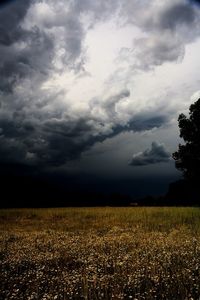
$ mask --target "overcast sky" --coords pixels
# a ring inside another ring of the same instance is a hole
[[[180,141],[177,121],[178,113],[187,112],[190,105],[200,97],[200,58],[200,12],[199,1],[178,0],[21,0],[19,1],[2,1],[0,7],[0,164],[5,164],[22,166],[26,165],[41,172],[50,172],[82,177],[87,176],[103,182],[108,181],[128,182],[130,192],[132,183],[140,181],[142,193],[156,191],[156,182],[162,181],[161,188],[157,188],[158,193],[163,192],[167,184],[182,175],[175,169],[171,155],[176,149]],[[148,178],[154,187],[149,188]]]

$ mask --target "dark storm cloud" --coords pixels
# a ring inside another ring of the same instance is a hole
[[[139,24],[142,30],[148,34],[148,36],[137,39],[134,42],[134,48],[137,60],[133,67],[146,70],[150,69],[156,66],[161,65],[166,62],[180,61],[183,59],[185,51],[185,45],[195,40],[199,36],[200,24],[200,12],[195,7],[191,5],[189,1],[180,1],[172,2],[168,1],[162,4],[159,9],[149,7],[149,11],[141,17],[141,21],[137,20],[136,24]]]
[[[177,25],[182,24],[191,25],[195,20],[196,16],[194,8],[186,3],[177,3],[162,13],[160,16],[159,24],[161,28],[165,28],[169,29],[174,30]]]
[[[10,42],[15,36],[17,32],[18,34],[19,27],[18,27],[20,22],[24,17],[26,14],[31,2],[31,0],[21,0],[19,1],[4,1],[0,3],[4,6],[2,6],[0,10],[0,16],[1,22],[0,26],[1,34],[1,38],[4,42],[5,44],[9,44],[9,40]],[[10,5],[4,5],[4,4],[8,4]]]
[[[4,45],[4,47],[8,47],[18,40],[23,36],[23,32],[21,28],[20,27],[20,22],[22,21],[26,14],[30,4],[30,0],[24,0],[20,1],[10,1],[10,4],[2,7],[0,10],[0,41],[1,49]],[[0,61],[4,60],[4,58]]]
[[[8,4],[14,0],[1,0],[0,5],[1,6],[5,6],[3,5]]]
[[[45,105],[46,101],[37,91],[41,84],[51,76],[55,71],[59,71],[67,67],[75,72],[78,72],[83,69],[84,61],[83,41],[85,36],[83,25],[81,22],[81,14],[88,11],[93,14],[94,19],[98,16],[103,19],[112,9],[112,5],[113,1],[104,1],[97,3],[88,0],[82,1],[73,1],[69,3],[62,1],[56,4],[54,1],[46,2],[26,0],[20,1],[11,1],[9,5],[3,6],[0,11],[0,55],[1,59],[0,64],[0,89],[1,103],[8,100],[4,98],[5,94],[14,93],[12,90],[21,85],[24,80],[30,81],[27,88],[23,86],[26,92],[34,86],[35,99],[33,101],[37,104]],[[12,103],[9,108],[7,102],[4,106],[13,113],[14,109],[19,109],[28,103],[24,96],[20,99],[15,95],[13,95]],[[45,5],[52,8],[53,14],[49,16],[49,12],[44,13],[41,20],[38,5]],[[66,4],[70,5],[68,11],[64,10]],[[60,48],[64,52],[57,58]],[[59,4],[64,5],[58,9]],[[25,24],[23,20],[27,17]],[[58,59],[60,66],[57,66]],[[48,99],[48,95],[44,96]]]
[[[99,19],[105,18],[109,15],[113,15],[115,11],[119,8],[118,1],[111,0],[98,2],[89,0],[80,1],[76,0],[70,2],[70,8],[67,14],[60,11],[55,17],[45,17],[42,24],[32,24],[32,28],[23,28],[21,24],[30,6],[31,1],[13,1],[8,5],[0,10],[0,17],[1,21],[0,30],[0,54],[1,58],[0,69],[1,76],[0,89],[7,92],[11,92],[14,85],[22,78],[29,76],[35,71],[40,74],[47,77],[52,68],[53,54],[60,49],[55,48],[55,42],[59,37],[60,33],[59,28],[63,28],[61,48],[66,50],[61,59],[63,64],[78,70],[82,68],[84,63],[84,57],[80,58],[83,48],[82,44],[85,34],[80,18],[82,13],[88,13],[93,17],[93,21]],[[189,27],[196,24],[197,16],[194,7],[187,2],[181,3],[182,2],[168,5],[155,14],[154,12],[150,13],[143,23],[137,22],[139,26],[149,32],[154,31],[158,33],[154,37],[137,39],[134,44],[136,48],[136,56],[138,59],[137,68],[146,69],[154,65],[159,65],[166,61],[173,61],[184,55],[184,47],[183,42],[177,35],[175,36],[165,30],[175,31],[177,26],[184,24]],[[44,29],[53,30],[56,32],[50,34]],[[53,9],[56,9],[56,5],[50,1]],[[138,4],[133,1],[133,7],[137,8]],[[65,5],[64,1],[59,1]],[[34,1],[36,4],[41,2]],[[196,31],[194,27],[192,31]]]
[[[86,150],[98,141],[102,141],[112,134],[115,134],[115,128],[118,124],[114,122],[115,116],[114,105],[123,98],[130,95],[129,91],[123,90],[122,92],[109,98],[102,104],[102,108],[105,112],[106,116],[106,120],[102,120],[97,114],[92,115],[90,111],[83,117],[74,118],[73,116],[63,115],[62,106],[60,109],[57,107],[51,111],[45,109],[53,99],[38,105],[36,101],[30,102],[28,106],[25,100],[17,99],[13,102],[7,98],[2,104],[2,108],[0,114],[0,121],[1,153],[0,158],[1,162],[23,162],[29,164],[35,164],[46,165],[44,164],[59,165],[64,164],[67,160],[79,158],[82,152]],[[99,106],[101,109],[101,100],[97,104],[93,103],[92,106]],[[108,124],[110,118],[113,120]]]
[[[31,33],[23,32],[20,41],[26,44],[25,48],[21,49],[16,44],[13,48],[9,47],[8,49],[4,46],[0,46],[0,53],[4,60],[0,64],[1,80],[0,87],[1,91],[6,92],[11,92],[16,84],[20,82],[21,79],[30,77],[37,73],[38,78],[41,76],[46,76],[50,69],[49,61],[51,60],[51,56],[53,48],[53,44],[51,40],[44,32],[42,33],[39,29],[35,28]]]
[[[35,12],[35,22],[28,26],[23,24],[24,19],[28,13],[28,9],[31,8],[31,4],[40,4],[40,1],[23,0],[21,1],[12,1],[9,5],[3,6],[0,12],[0,17],[1,21],[0,26],[0,54],[1,58],[0,67],[0,90],[7,93],[12,92],[14,86],[20,83],[20,80],[24,78],[31,78],[37,75],[37,81],[44,81],[49,75],[56,68],[54,60],[55,54],[61,48],[65,50],[62,56],[62,63],[70,68],[79,70],[81,68],[82,60],[75,62],[80,56],[82,52],[82,43],[84,36],[83,28],[79,20],[79,16],[70,11],[63,14],[61,10],[59,15],[51,19],[46,16],[41,25],[37,19],[38,15]],[[62,44],[57,47],[57,41],[61,38]],[[43,78],[40,80],[40,75]]]
[[[55,54],[59,49],[56,48],[56,40],[59,36],[61,27],[63,44],[59,46],[64,48],[65,52],[62,58],[62,63],[70,68],[77,69],[77,65],[74,61],[80,56],[82,49],[83,29],[77,16],[71,11],[65,14],[60,10],[60,16],[51,19],[47,17],[47,22],[41,25],[39,21],[28,26],[23,24],[31,4],[40,4],[40,1],[14,1],[8,5],[2,7],[0,11],[0,55],[1,57],[0,66],[0,158],[1,162],[36,164],[61,164],[70,159],[79,157],[80,153],[88,146],[88,139],[92,132],[91,125],[88,125],[86,120],[77,119],[73,121],[62,116],[62,112],[63,108],[59,108],[59,105],[51,109],[53,98],[56,94],[50,95],[41,91],[40,86],[50,75],[56,67],[53,61]],[[53,28],[54,32],[48,32]],[[37,20],[38,15],[34,16]],[[20,94],[18,91],[20,87]]]
[[[200,5],[200,0],[187,0],[191,3],[195,3],[194,4]]]
[[[157,116],[155,112],[155,116],[152,116],[150,112],[149,116],[148,113],[146,114],[140,114],[136,115],[134,119],[129,123],[129,128],[130,128],[134,131],[143,131],[150,130],[154,128],[158,128],[164,125],[168,122],[169,118],[170,117],[166,114],[167,115],[157,114]]]
[[[134,166],[144,166],[148,165],[153,164],[164,162],[168,162],[169,161],[171,156],[170,154],[165,148],[163,144],[160,144],[156,142],[152,142],[152,144],[151,148],[144,151],[145,152],[140,152],[136,154],[134,154],[130,162],[129,161],[129,165]]]
[[[179,30],[179,26],[183,26],[188,27],[192,26],[194,24],[198,17],[198,12],[196,11],[194,6],[190,5],[189,1],[177,1],[173,2],[165,1],[167,2],[162,4],[159,9],[150,11],[149,13],[141,25],[146,29],[144,30],[149,31],[149,32],[153,30],[157,31],[162,30],[170,30],[172,31]]]
[[[101,142],[118,134],[124,131],[139,131],[150,130],[162,126],[168,121],[167,116],[152,116],[152,112],[137,115],[131,120],[123,124],[123,118],[120,119],[115,110],[115,106],[125,97],[129,97],[130,93],[128,90],[124,90],[119,93],[103,101],[91,101],[91,108],[103,111],[103,117],[91,109],[83,118],[74,119],[63,115],[59,110],[46,114],[42,111],[45,107],[38,108],[32,107],[30,111],[21,109],[16,111],[10,116],[5,114],[0,115],[0,137],[1,141],[0,158],[1,162],[11,162],[15,163],[19,162],[31,165],[38,165],[42,166],[51,165],[61,165],[69,160],[79,158],[82,153],[87,150],[97,142]]]
[[[124,131],[144,131],[160,127],[168,122],[169,115],[155,111],[137,113],[132,116],[130,112],[120,113],[118,107],[122,101],[130,98],[130,90],[124,89],[105,99],[98,97],[88,102],[89,108],[80,115],[76,110],[70,110],[70,104],[61,102],[63,94],[56,85],[54,92],[48,88],[44,90],[43,84],[55,74],[65,70],[76,73],[82,70],[84,66],[84,53],[83,42],[86,33],[81,18],[84,13],[88,13],[92,20],[89,25],[98,20],[103,20],[114,14],[117,10],[119,2],[115,0],[101,1],[83,0],[65,1],[34,1],[23,0],[11,2],[0,9],[0,109],[0,162],[19,163],[44,166],[49,165],[62,165],[68,160],[79,158],[81,154],[96,143],[112,137]],[[167,33],[160,38],[159,30],[159,39],[155,39],[151,47],[145,40],[138,41],[138,46],[141,50],[137,57],[147,65],[159,64],[167,60],[174,60],[180,53],[183,44],[179,45],[179,40],[171,38]],[[167,24],[166,13],[162,13],[163,19],[159,21],[160,28],[169,27],[176,28],[172,20]],[[192,23],[192,13],[185,13],[183,17],[179,17],[176,22],[183,23],[183,19],[187,18],[186,24]],[[42,17],[40,13],[39,5],[43,5]],[[63,9],[69,3],[69,10]],[[57,9],[58,4],[62,4],[61,9]],[[70,102],[75,100],[70,98]]]
[[[0,154],[0,158],[1,162],[23,162],[29,164],[47,164],[58,165],[62,164],[67,160],[79,157],[80,155],[89,145],[91,137],[92,128],[88,125],[86,120],[80,120],[77,122],[71,122],[64,120],[57,121],[52,119],[40,124],[27,122],[27,120],[19,121],[15,117],[8,121],[0,122],[1,130],[0,137],[1,141]]]
[[[19,82],[23,78],[32,76],[34,72],[37,72],[39,78],[39,74],[46,74],[49,68],[49,64],[53,47],[53,43],[50,37],[44,32],[43,32],[36,26],[30,31],[23,29],[21,25],[31,3],[31,1],[25,1],[14,1],[0,10],[0,17],[1,21],[0,26],[0,54],[1,58],[0,67],[0,89],[4,94],[4,92],[8,93],[12,92],[13,86]]]

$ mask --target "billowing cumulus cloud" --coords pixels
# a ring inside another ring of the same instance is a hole
[[[129,161],[129,165],[134,166],[144,166],[152,164],[155,164],[163,162],[167,162],[169,161],[171,156],[169,152],[166,150],[164,145],[157,142],[152,142],[151,148],[146,150],[145,151],[134,154],[130,162]]]
[[[24,0],[20,1],[12,1],[0,7],[0,57],[0,161],[44,166],[49,165],[61,165],[69,160],[79,158],[83,152],[87,150],[96,143],[112,137],[124,131],[134,131],[141,132],[159,128],[169,123],[172,117],[171,112],[163,105],[151,100],[151,95],[144,96],[137,92],[137,81],[140,75],[167,62],[172,62],[183,59],[186,45],[197,38],[199,30],[199,11],[187,1],[166,1],[162,3],[155,1],[118,1],[110,0],[94,1],[90,0],[56,1]],[[104,40],[104,44],[94,38],[97,32],[102,40],[109,31],[111,40]],[[112,77],[117,78],[116,82],[108,79]],[[154,144],[154,150],[162,146]],[[112,32],[119,33],[119,38]]]
[[[194,41],[199,35],[200,25],[200,17],[199,10],[188,1],[180,0],[174,1],[166,1],[159,4],[155,0],[145,4],[137,5],[136,4],[138,16],[133,17],[129,16],[129,21],[140,27],[143,31],[145,37],[136,38],[134,41],[134,48],[135,56],[133,62],[133,68],[143,69],[147,70],[167,62],[180,61],[183,59],[185,51],[186,44]],[[134,13],[131,9],[128,13]],[[128,5],[129,9],[133,6]],[[140,16],[140,19],[137,17]]]
[[[120,92],[120,93],[105,99],[92,99],[89,103],[88,109],[80,116],[75,110],[72,116],[67,112],[67,108],[64,105],[60,107],[51,107],[53,100],[51,99],[45,103],[33,103],[29,102],[29,108],[24,104],[19,101],[18,105],[9,104],[9,112],[13,114],[8,115],[8,108],[2,105],[2,110],[0,122],[1,133],[0,134],[2,148],[0,157],[5,161],[19,162],[33,164],[39,163],[42,165],[46,163],[56,165],[63,164],[68,160],[78,158],[82,152],[86,150],[97,142],[113,136],[125,130],[141,131],[150,129],[161,126],[167,122],[166,117],[160,116],[151,116],[152,111],[144,115],[136,115],[134,121],[130,122],[131,116],[127,119],[117,111],[117,105],[125,98],[130,97],[130,93],[127,89]]]
[[[194,23],[196,18],[196,16],[194,8],[183,2],[178,3],[174,2],[176,3],[171,7],[170,7],[165,11],[161,14],[159,22],[160,27],[162,28],[174,30],[177,26],[182,25],[190,25]]]

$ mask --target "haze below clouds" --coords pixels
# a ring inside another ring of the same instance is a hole
[[[90,187],[91,178],[97,178],[95,183],[102,191],[106,181],[112,183],[119,179],[127,184],[129,192],[135,186],[134,182],[139,181],[143,186],[141,193],[153,192],[158,193],[164,191],[170,181],[180,177],[171,158],[171,153],[175,151],[179,142],[177,121],[178,113],[187,112],[190,104],[199,98],[200,92],[199,76],[200,62],[199,58],[200,48],[200,9],[197,1],[177,0],[154,0],[130,1],[108,0],[95,1],[89,0],[41,0],[22,0],[18,1],[4,1],[4,5],[0,5],[0,134],[0,163],[4,165],[17,165],[20,173],[21,166],[27,166],[37,174],[66,174],[67,178],[76,176],[82,183],[87,176]],[[163,181],[162,189],[156,186],[158,179]],[[149,188],[148,179],[154,179],[153,187]]]

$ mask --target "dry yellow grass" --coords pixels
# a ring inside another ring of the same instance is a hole
[[[1,286],[0,299],[134,299],[200,299],[200,209],[196,208],[106,208],[76,208],[54,209],[28,209],[0,210],[0,230],[1,240],[0,249],[1,269],[0,278]]]

